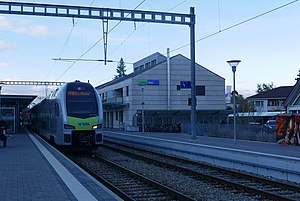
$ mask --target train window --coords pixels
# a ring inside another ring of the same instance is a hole
[[[59,107],[58,103],[55,103],[55,115],[58,116],[60,115],[59,111]]]
[[[96,116],[98,115],[98,105],[94,90],[91,85],[90,87],[86,85],[84,86],[77,83],[77,86],[70,86],[67,91],[67,112],[69,116],[80,118],[86,118]]]

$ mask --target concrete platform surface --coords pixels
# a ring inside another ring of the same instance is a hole
[[[35,135],[22,130],[18,133],[11,136],[7,142],[7,147],[3,147],[1,142],[0,146],[0,201],[65,201],[69,200],[73,201],[77,200],[84,201],[101,200],[105,201],[122,200],[71,161],[62,155],[49,145]]]

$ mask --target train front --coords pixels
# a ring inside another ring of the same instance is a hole
[[[66,91],[65,106],[66,116],[64,119],[64,142],[72,145],[72,147],[88,149],[96,149],[99,145],[103,143],[103,112],[101,99],[99,95],[91,84],[87,83],[78,82],[74,82],[68,84]]]

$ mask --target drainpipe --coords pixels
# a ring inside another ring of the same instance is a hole
[[[167,50],[167,110],[170,110],[170,51],[168,47]]]

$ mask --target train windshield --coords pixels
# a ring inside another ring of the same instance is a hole
[[[67,93],[66,97],[67,105],[67,110],[68,116],[70,116],[80,118],[86,118],[96,116],[98,115],[98,108],[97,101],[93,87],[91,85],[84,83],[70,83],[67,88]]]

